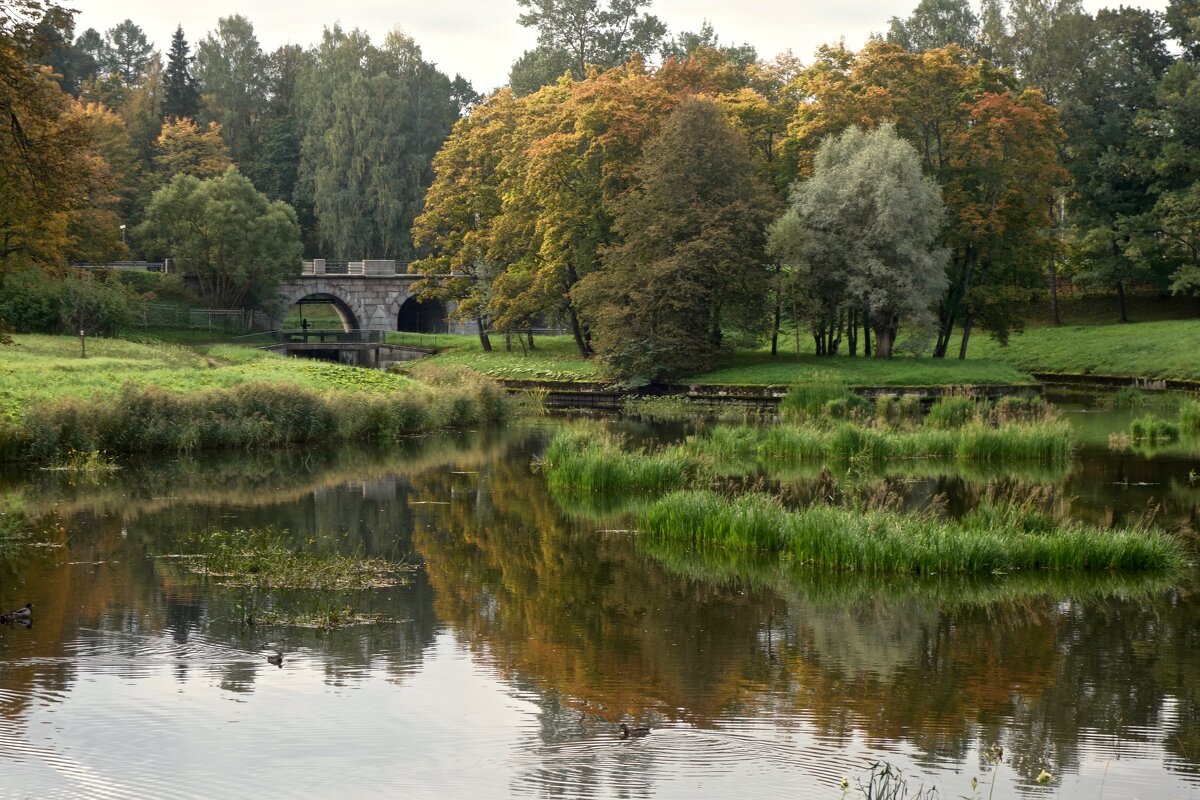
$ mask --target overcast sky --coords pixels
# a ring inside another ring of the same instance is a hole
[[[75,21],[77,33],[91,26],[103,32],[127,17],[143,28],[160,51],[166,52],[175,25],[182,24],[192,48],[224,16],[240,13],[249,18],[264,49],[271,50],[287,42],[309,45],[319,40],[323,27],[339,22],[344,28],[363,28],[378,42],[391,28],[400,27],[422,46],[425,57],[448,74],[461,73],[479,90],[489,90],[506,82],[510,64],[534,43],[535,35],[515,22],[519,11],[516,0],[218,0],[185,2],[162,0],[77,0],[63,4],[80,9]],[[705,18],[711,22],[723,43],[752,44],[764,58],[791,48],[806,64],[817,46],[844,37],[849,47],[858,48],[870,33],[884,31],[889,17],[908,15],[918,0],[840,0],[817,3],[795,0],[656,0],[651,8],[673,32],[698,29]],[[1166,0],[1145,0],[1128,4],[1159,9],[1165,8]],[[1102,6],[1119,4],[1092,1],[1084,3],[1092,13]]]

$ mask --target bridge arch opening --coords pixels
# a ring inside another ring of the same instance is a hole
[[[414,295],[403,302],[399,309],[397,331],[421,333],[447,333],[449,329],[446,307],[442,302],[435,300],[421,301]]]
[[[360,329],[361,325],[351,309],[344,301],[332,294],[314,293],[298,299],[289,310],[283,324],[284,330],[331,330],[340,326],[344,332]]]

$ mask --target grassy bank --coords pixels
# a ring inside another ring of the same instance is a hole
[[[968,362],[977,358],[1003,361],[1027,372],[1042,372],[1107,375],[1160,379],[1200,380],[1200,360],[1195,356],[1200,350],[1200,320],[1176,320],[1126,324],[1049,327],[1032,328],[1023,333],[1012,336],[1007,348],[984,336],[972,338]]]
[[[983,574],[1030,570],[1164,570],[1181,568],[1187,563],[1183,548],[1174,537],[1156,531],[1127,529],[1113,530],[1059,521],[1028,506],[1013,503],[983,505],[957,521],[881,510],[814,506],[798,511],[787,511],[774,498],[752,494],[730,500],[708,491],[673,492],[638,514],[638,530],[644,537],[685,542],[694,546],[777,552],[799,562],[821,568],[872,573]]]
[[[498,385],[472,372],[419,368],[409,377],[321,362],[287,358],[227,345],[212,347],[205,356],[178,346],[97,339],[89,343],[89,358],[78,358],[78,342],[70,337],[20,336],[0,364],[0,460],[30,458],[45,462],[72,450],[109,452],[182,451],[214,447],[265,447],[308,441],[386,441],[425,430],[499,424],[510,413],[507,397]]]
[[[973,359],[966,361],[898,357],[889,361],[850,357],[819,358],[809,354],[783,354],[774,357],[764,352],[740,351],[730,355],[713,371],[682,378],[678,382],[689,384],[790,385],[833,373],[849,386],[891,386],[1002,385],[1031,383],[1030,378],[1011,366],[1000,362]],[[435,363],[466,367],[495,378],[519,380],[574,381],[602,381],[604,377],[599,361],[581,359],[571,336],[536,337],[534,350],[523,352],[514,340],[513,350],[503,350],[503,337],[493,337],[494,352],[484,353],[476,336],[438,336],[441,351],[431,359]]]
[[[861,357],[818,358],[807,351],[811,341],[801,340],[801,354],[792,353],[793,342],[783,341],[783,351],[777,357],[762,351],[739,351],[726,357],[714,370],[679,379],[681,383],[704,385],[789,385],[809,381],[819,374],[835,374],[848,386],[895,386],[1002,385],[1030,383],[1029,372],[1111,375],[1159,379],[1200,380],[1200,361],[1193,356],[1200,348],[1200,320],[1173,320],[1134,323],[1030,327],[1026,332],[1012,336],[1006,347],[983,335],[973,336],[967,360],[902,357],[883,362]],[[440,336],[437,344],[443,350],[435,358],[437,362],[464,366],[493,377],[508,379],[583,381],[603,380],[600,364],[580,358],[571,336],[537,337],[535,350],[524,352],[515,343],[512,351],[504,351],[502,337],[494,337],[495,351],[484,354],[476,336]]]

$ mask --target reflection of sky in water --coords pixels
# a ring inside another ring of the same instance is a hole
[[[1193,591],[1125,583],[1107,590],[1102,579],[1062,584],[1036,577],[923,587],[893,577],[881,594],[854,577],[803,583],[765,570],[746,586],[684,556],[637,551],[627,534],[596,534],[606,524],[563,517],[529,468],[531,442],[519,432],[505,438],[431,439],[389,456],[350,455],[186,462],[187,475],[130,469],[110,487],[37,486],[39,499],[84,514],[73,522],[70,551],[40,555],[14,571],[0,567],[0,600],[33,600],[39,616],[32,631],[0,627],[0,796],[195,797],[283,794],[300,797],[506,797],[839,796],[837,782],[879,758],[918,772],[947,798],[969,794],[971,777],[991,780],[982,754],[994,740],[1007,747],[993,798],[1041,796],[1029,780],[1044,766],[1061,775],[1047,797],[1195,797],[1200,662]],[[414,584],[352,599],[399,622],[326,634],[240,627],[229,618],[241,591],[199,586],[154,555],[172,551],[176,537],[192,530],[268,523],[361,552],[425,560]],[[1097,493],[1070,507],[1091,517],[1115,495],[1101,491],[1126,464],[1119,458],[1080,466],[1069,481]],[[620,719],[650,721],[657,729],[646,739],[622,743],[615,733]],[[283,670],[264,661],[278,643],[286,652]],[[163,502],[165,484],[186,500]]]

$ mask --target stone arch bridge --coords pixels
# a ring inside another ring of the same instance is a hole
[[[397,269],[396,262],[388,260],[337,263],[317,260],[304,262],[301,274],[282,283],[279,288],[282,301],[280,316],[269,320],[272,330],[282,330],[285,315],[297,304],[303,302],[327,302],[336,310],[346,331],[354,330],[471,333],[476,332],[474,324],[451,321],[448,314],[454,310],[436,301],[420,303],[412,287],[425,276],[411,274]]]

